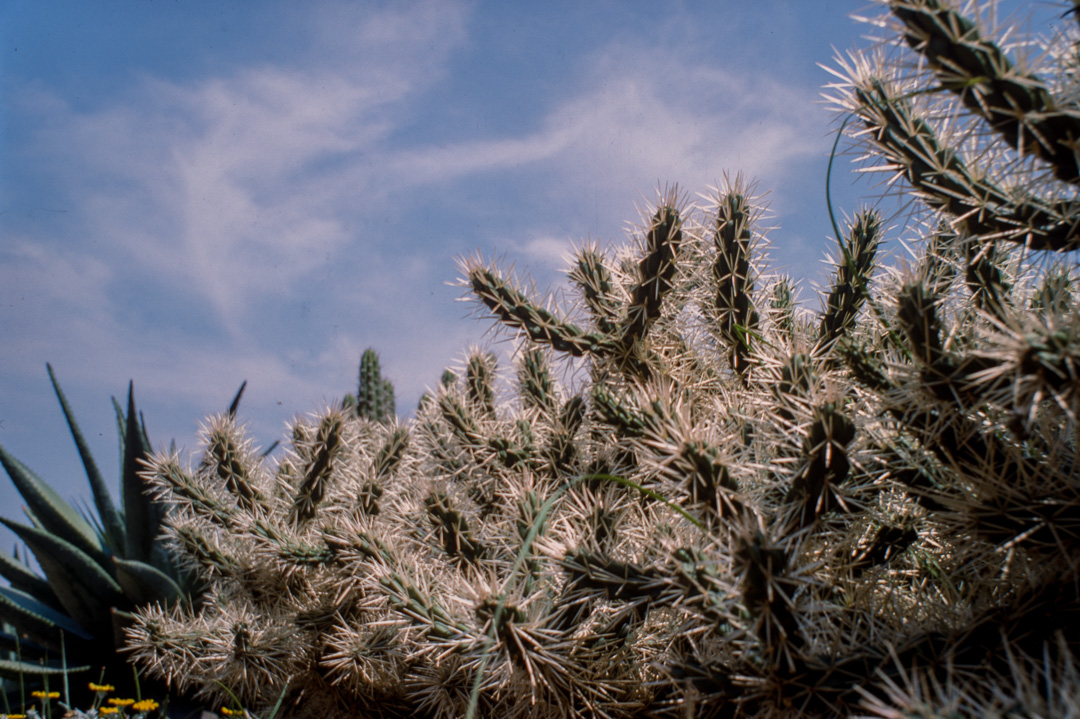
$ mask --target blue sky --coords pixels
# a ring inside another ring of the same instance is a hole
[[[241,412],[262,444],[278,438],[287,419],[353,392],[360,353],[373,346],[398,390],[398,411],[404,415],[468,345],[491,340],[453,286],[456,258],[475,251],[513,261],[542,287],[560,282],[564,253],[580,241],[618,242],[657,187],[677,182],[690,196],[739,171],[757,180],[773,211],[773,261],[801,279],[823,279],[820,262],[831,234],[822,185],[836,122],[819,98],[834,51],[852,48],[868,29],[847,16],[867,9],[863,0],[759,0],[755,2],[261,2],[113,0],[105,3],[8,0],[0,11],[0,377],[0,443],[70,498],[89,497],[84,476],[48,382],[44,364],[51,361],[108,478],[116,475],[116,438],[109,396],[122,397],[131,378],[154,444],[193,448],[201,417],[224,409],[243,379],[249,382]],[[852,212],[871,185],[853,186],[844,157],[834,189],[841,209]],[[5,477],[0,483],[0,515],[15,517],[20,500]]]

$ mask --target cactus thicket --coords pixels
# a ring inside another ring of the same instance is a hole
[[[289,452],[273,461],[259,455],[234,417],[213,419],[198,464],[159,454],[145,475],[175,507],[167,534],[210,588],[203,606],[141,609],[128,639],[136,662],[175,685],[222,701],[226,687],[251,708],[270,707],[284,691],[289,717],[484,717],[1077,716],[1080,711],[1077,653],[1080,642],[1080,472],[1077,461],[1080,401],[1080,307],[1076,296],[1077,171],[1076,18],[1062,15],[1058,36],[1041,56],[1010,45],[950,4],[936,0],[890,0],[881,24],[897,41],[839,60],[833,99],[865,157],[915,200],[906,240],[917,256],[901,270],[879,264],[890,229],[875,210],[860,211],[845,224],[818,311],[798,305],[792,280],[767,270],[761,204],[749,182],[732,178],[694,202],[674,189],[662,191],[627,247],[578,249],[568,272],[574,303],[531,297],[509,270],[475,256],[462,261],[462,283],[482,312],[518,339],[514,370],[500,375],[494,357],[479,349],[422,401],[415,418],[402,425],[332,406],[294,422]]]

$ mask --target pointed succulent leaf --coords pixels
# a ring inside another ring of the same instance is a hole
[[[113,557],[117,580],[129,600],[136,605],[146,604],[156,601],[169,602],[183,596],[183,591],[174,579],[152,565],[136,561]]]
[[[237,413],[241,399],[246,388],[247,381],[244,380],[233,399],[228,409],[228,417],[235,417]]]
[[[121,468],[123,467],[125,452],[126,422],[123,410],[116,398],[112,397],[111,399],[117,424],[118,450],[119,461]],[[123,507],[121,506],[121,513],[123,513]],[[123,502],[123,495],[120,500]]]
[[[0,631],[0,652],[10,652],[14,655],[20,654],[26,658],[31,658],[37,661],[44,661],[49,657],[54,655],[54,649],[17,634],[4,631]]]
[[[59,401],[86,472],[107,545],[115,551],[120,551],[124,546],[124,529],[122,520],[106,483],[93,457],[66,398],[60,387],[51,365],[47,364],[47,370],[54,390]]]
[[[99,561],[105,561],[107,555],[100,547],[97,536],[92,526],[84,519],[47,484],[0,446],[0,460],[16,488],[27,503],[27,508],[42,528],[64,539]]]
[[[133,383],[129,384],[128,407],[123,435],[122,489],[126,527],[126,543],[124,555],[128,558],[146,562],[151,557],[154,541],[160,531],[163,512],[160,505],[146,491],[148,487],[140,474],[143,468],[143,461],[150,459],[152,452],[134,403]]]
[[[25,592],[53,606],[58,607],[59,602],[47,581],[32,571],[22,563],[5,553],[0,552],[0,575],[7,579],[12,587]]]
[[[97,627],[108,618],[109,606],[116,604],[126,604],[121,587],[96,561],[72,544],[43,530],[22,525],[0,518],[1,522],[22,539],[33,552],[66,612],[83,627]]]
[[[6,660],[0,660],[0,677],[14,681],[19,681],[24,675],[37,676],[47,675],[52,676],[83,672],[91,669],[90,665],[73,667],[53,666],[43,666],[35,663]]]
[[[9,587],[0,587],[0,617],[41,641],[51,643],[56,637],[57,630],[61,630],[85,640],[90,640],[92,635],[69,616],[42,603],[30,595]]]

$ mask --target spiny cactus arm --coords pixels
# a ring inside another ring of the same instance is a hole
[[[1026,427],[1042,399],[1052,398],[1068,412],[1075,412],[1080,405],[1075,399],[1079,382],[1080,334],[1074,324],[1066,327],[1044,324],[1033,317],[1027,322],[1012,316],[1008,318],[1009,324],[998,323],[999,330],[985,348],[960,355],[945,349],[941,337],[945,330],[938,314],[938,299],[929,293],[921,282],[915,281],[904,286],[899,294],[897,316],[915,357],[924,368],[924,380],[936,397],[970,406],[988,402],[1008,411]]]
[[[842,411],[840,406],[833,402],[824,402],[814,409],[812,420],[803,442],[803,459],[797,472],[792,480],[791,487],[785,501],[785,510],[794,510],[794,525],[804,527],[810,525],[818,516],[844,506],[844,500],[840,493],[840,487],[847,481],[851,465],[847,449],[857,434],[855,425]]]
[[[571,473],[574,460],[578,453],[575,437],[585,418],[587,410],[586,401],[580,396],[574,396],[565,402],[559,413],[558,421],[546,447],[544,453],[556,471]]]
[[[876,211],[866,211],[858,214],[850,225],[847,241],[840,244],[840,256],[836,262],[833,283],[826,299],[819,330],[819,346],[829,348],[844,334],[851,330],[859,310],[868,297],[876,253],[882,237],[882,219]]]
[[[136,614],[133,623],[124,630],[126,644],[135,660],[152,674],[163,678],[170,686],[182,691],[192,688],[199,688],[202,681],[212,681],[221,677],[206,678],[201,667],[210,648],[203,621],[198,621],[188,624],[189,618],[179,614],[180,607],[167,608],[154,604],[143,608]]]
[[[22,525],[0,518],[0,522],[17,535],[33,552],[66,612],[82,626],[95,629],[102,626],[108,626],[110,621],[110,607],[124,607],[128,604],[121,587],[99,563],[70,543],[42,529]]]
[[[203,531],[188,523],[177,525],[175,521],[168,531],[170,535],[201,574],[208,579],[213,579],[215,575],[234,576],[243,566],[240,560],[231,552],[227,551],[211,538],[214,535]]]
[[[872,391],[883,394],[887,393],[894,389],[896,385],[890,376],[883,361],[867,348],[864,343],[850,338],[842,338],[837,345],[837,350],[844,360],[855,381]]]
[[[533,341],[576,357],[612,349],[610,343],[603,335],[586,332],[576,325],[561,319],[554,313],[536,304],[497,272],[485,266],[477,258],[463,261],[463,267],[468,276],[468,282],[476,298],[487,307],[494,317],[509,327],[522,331]]]
[[[611,601],[621,601],[639,604],[672,604],[681,599],[683,592],[672,586],[669,576],[660,568],[640,565],[635,563],[615,560],[600,554],[582,549],[569,552],[560,561],[560,565],[567,574],[570,592],[574,594],[581,593]]]
[[[915,275],[928,287],[932,293],[938,296],[946,296],[956,278],[959,261],[960,237],[947,223],[941,222],[936,231],[931,234]]]
[[[790,557],[786,548],[773,542],[764,532],[759,529],[740,536],[735,548],[736,572],[742,588],[742,600],[754,621],[754,630],[762,644],[764,656],[773,667],[794,666],[805,640],[799,628],[798,612],[794,600],[795,592],[804,581],[790,565]]]
[[[711,270],[714,293],[714,308],[718,321],[720,334],[729,347],[731,367],[741,376],[748,370],[752,335],[757,329],[759,318],[753,303],[754,279],[751,264],[754,213],[744,187],[737,181],[727,192],[722,192],[716,201],[716,216],[713,238],[715,256]]]
[[[1008,316],[1010,283],[1004,270],[1001,266],[1001,258],[995,242],[976,242],[971,241],[963,243],[967,262],[965,277],[966,283],[973,296],[976,307],[990,314],[999,320],[1003,320]]]
[[[639,438],[645,436],[652,425],[648,416],[615,395],[605,384],[595,383],[592,387],[592,406],[599,420],[613,427],[622,436],[628,438]]]
[[[893,92],[878,78],[870,77],[855,86],[846,108],[860,116],[868,132],[865,136],[887,162],[908,181],[929,208],[947,212],[956,228],[973,237],[1000,238],[1019,243],[1032,249],[1064,252],[1080,248],[1080,207],[1075,203],[1004,190],[985,177],[969,168],[958,151],[943,144],[930,124],[917,113],[908,99]]]
[[[442,393],[439,397],[438,406],[442,419],[451,429],[460,442],[469,445],[484,446],[487,442],[487,438],[482,433],[479,424],[470,412],[451,393]]]
[[[631,353],[635,345],[644,338],[649,328],[660,316],[663,299],[673,289],[676,270],[676,257],[683,239],[683,222],[675,190],[661,198],[661,206],[654,214],[645,236],[645,254],[638,264],[638,282],[632,289],[626,316],[618,330],[618,346],[623,353]]]
[[[446,555],[452,559],[459,559],[470,564],[475,564],[490,553],[489,547],[475,538],[466,518],[453,504],[450,498],[442,492],[433,492],[425,498],[424,505],[431,518],[432,523]]]
[[[390,433],[385,442],[378,452],[372,464],[372,473],[374,481],[383,481],[389,478],[396,468],[400,465],[408,450],[410,442],[410,433],[406,427],[397,427]]]
[[[890,11],[903,24],[903,37],[907,44],[922,56],[942,87],[956,94],[969,112],[982,118],[993,131],[999,133],[1008,147],[1017,148],[1021,154],[1031,154],[1048,163],[1059,180],[1076,184],[1080,179],[1080,167],[1077,162],[1076,143],[1080,133],[1080,115],[1073,106],[1056,98],[1043,80],[1036,75],[1020,71],[997,44],[982,36],[976,23],[940,0],[889,0]]]
[[[102,564],[108,561],[108,556],[98,543],[98,538],[92,526],[67,503],[46,483],[19,461],[0,446],[0,461],[20,494],[27,503],[27,510],[43,528],[70,543]]]
[[[340,412],[331,412],[321,420],[316,436],[310,450],[310,458],[304,470],[303,478],[294,498],[291,516],[291,520],[298,525],[304,525],[313,518],[317,507],[322,501],[337,465],[345,453],[344,419]]]
[[[387,591],[392,607],[407,617],[417,626],[423,628],[432,638],[444,640],[456,639],[473,633],[469,626],[454,619],[437,601],[400,574],[391,572],[380,579],[380,585]]]
[[[1075,284],[1075,280],[1069,272],[1062,268],[1055,268],[1046,274],[1038,291],[1031,299],[1031,309],[1035,310],[1041,317],[1042,321],[1046,322],[1048,316],[1056,315],[1063,316],[1067,315],[1073,306],[1074,298],[1073,288]]]
[[[901,554],[919,538],[918,531],[912,526],[898,526],[882,524],[875,533],[872,539],[852,554],[851,561],[845,566],[855,579],[871,568],[885,564]]]
[[[176,456],[160,456],[152,459],[145,475],[159,496],[176,501],[184,511],[190,511],[192,515],[204,518],[223,529],[234,527],[237,520],[237,509],[220,501],[203,487],[192,474],[181,467]]]
[[[591,312],[600,332],[609,335],[615,333],[621,305],[615,287],[611,272],[602,253],[595,247],[584,247],[578,251],[575,267],[569,272],[569,278],[576,283],[582,293],[586,305]]]
[[[797,323],[796,316],[795,287],[791,278],[785,276],[779,278],[773,285],[771,289],[772,297],[769,304],[773,314],[773,322],[781,337],[790,340],[794,335]]]
[[[61,389],[51,365],[47,364],[47,370],[54,390],[59,401],[88,478],[97,511],[100,518],[107,545],[115,552],[123,550],[125,544],[123,520],[112,499],[111,494],[98,468],[66,398]]]
[[[746,508],[737,496],[738,484],[730,473],[716,447],[695,437],[691,424],[664,399],[655,398],[645,407],[635,407],[616,397],[604,385],[593,386],[593,406],[600,420],[613,426],[620,435],[631,440],[649,458],[649,464],[654,468],[660,496],[670,497],[686,509],[704,511],[705,525],[711,527],[722,525],[743,514]]]
[[[495,419],[493,382],[497,370],[495,357],[492,353],[478,350],[470,355],[467,364],[465,381],[468,401],[480,419]]]
[[[553,412],[556,400],[554,384],[551,378],[543,351],[539,348],[532,348],[525,351],[521,357],[518,370],[518,380],[520,387],[522,400],[525,405],[545,413]]]
[[[236,425],[230,414],[212,419],[206,434],[206,447],[199,471],[210,476],[236,498],[238,506],[245,511],[269,511],[267,500],[257,486],[257,480],[254,474],[259,468],[253,454],[250,442]]]
[[[833,701],[873,710],[879,716],[902,716],[908,709],[923,714],[929,706],[948,706],[951,701],[940,692],[965,693],[965,704],[981,715],[997,715],[1001,707],[1000,679],[987,686],[983,678],[989,674],[1017,682],[1016,691],[1008,694],[1008,707],[1021,707],[1026,692],[1038,707],[1045,700],[1040,689],[1028,692],[1022,685],[1024,657],[1042,658],[1076,645],[1077,612],[1074,591],[1064,586],[1070,582],[1052,581],[1022,591],[997,605],[978,612],[961,626],[951,630],[922,632],[893,647],[873,646],[836,659],[813,672],[821,681],[834,677],[829,683],[834,688]],[[916,691],[909,682],[912,676],[937,677],[936,681],[948,684],[929,696],[921,689]],[[967,677],[950,669],[971,664],[986,667],[976,677]],[[1050,692],[1068,697],[1067,679],[1054,684]],[[883,684],[868,682],[866,677],[876,677],[888,680]]]
[[[396,409],[395,387],[390,379],[384,378],[382,382],[381,393],[381,405],[383,409],[383,422],[390,421],[397,416]]]
[[[703,510],[706,526],[713,528],[729,525],[733,519],[742,516],[747,509],[743,502],[737,498],[738,484],[731,475],[717,448],[704,441],[683,439],[677,442],[670,435],[661,439],[657,437],[646,441],[662,458],[661,476],[666,475],[676,489],[672,494],[683,499],[683,504],[688,507]]]
[[[390,547],[378,536],[361,528],[345,525],[341,527],[330,527],[323,530],[323,540],[328,548],[332,551],[335,560],[347,561],[347,556],[351,553],[363,561],[373,560],[379,562],[387,567],[397,567],[398,560]]]
[[[1018,490],[999,481],[996,493],[980,499],[958,498],[953,501],[954,509],[963,510],[956,515],[958,525],[980,538],[1006,550],[1021,547],[1046,558],[1074,556],[1080,547],[1080,494],[1073,488],[1038,494]]]

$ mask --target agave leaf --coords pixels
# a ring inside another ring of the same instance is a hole
[[[74,545],[45,531],[0,518],[0,522],[17,534],[33,552],[66,612],[82,626],[90,628],[108,626],[109,606],[126,603],[121,586],[107,572],[103,567]]]
[[[27,503],[27,509],[44,530],[56,535],[93,557],[100,562],[107,561],[107,555],[101,548],[92,526],[88,523],[46,483],[0,446],[0,462],[7,471],[17,489]]]
[[[55,639],[57,630],[61,630],[88,641],[93,637],[69,616],[47,606],[28,594],[8,587],[0,587],[0,616],[13,625],[47,645]]]
[[[228,409],[228,416],[232,418],[236,416],[242,396],[246,387],[247,381],[244,380],[230,405]]]
[[[0,651],[18,652],[23,656],[31,656],[35,658],[46,658],[53,650],[41,644],[35,642],[25,637],[21,637],[16,634],[0,631]]]
[[[183,595],[183,591],[173,579],[157,568],[147,563],[116,557],[112,557],[116,570],[116,578],[129,600],[136,604],[144,604],[156,601],[171,601]]]
[[[143,461],[150,459],[151,449],[143,424],[134,406],[133,383],[129,383],[128,408],[123,435],[122,486],[126,530],[125,557],[145,562],[151,559],[154,541],[159,533],[163,516],[162,505],[146,493],[147,486],[140,474]]]
[[[11,680],[18,681],[22,675],[59,675],[82,672],[91,669],[90,665],[74,667],[53,667],[30,663],[6,660],[0,660],[0,677]]]
[[[108,544],[109,539],[106,535],[105,530],[100,520],[94,514],[85,498],[78,497],[74,508],[85,521],[91,525],[103,543]],[[108,545],[109,550],[115,553],[116,548],[111,545]],[[121,545],[120,549],[124,548]]]
[[[118,427],[119,449],[119,458],[120,466],[123,467],[123,463],[125,452],[125,445],[126,423],[125,417],[122,409],[115,397],[111,397]]]
[[[7,579],[13,588],[27,593],[54,607],[60,607],[59,601],[46,580],[31,570],[15,558],[0,551],[0,575]]]
[[[124,547],[124,529],[120,515],[113,501],[107,485],[99,470],[64,394],[61,389],[50,364],[46,364],[52,385],[60,403],[87,475],[97,511],[102,523],[107,544],[115,553]]]

